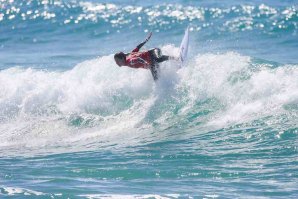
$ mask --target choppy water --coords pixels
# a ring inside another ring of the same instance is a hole
[[[32,1],[0,0],[0,197],[35,198],[238,198],[298,198],[297,136],[298,132],[298,20],[297,1],[228,1],[138,1],[119,0],[109,1]],[[189,59],[185,67],[180,69],[175,62],[163,63],[161,80],[155,85],[148,71],[117,67],[113,60],[113,53],[120,50],[129,51],[141,42],[149,31],[153,31],[153,38],[144,48],[160,47],[165,54],[175,55],[187,24],[191,30]]]

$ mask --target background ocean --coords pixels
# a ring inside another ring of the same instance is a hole
[[[230,1],[212,0],[208,1],[180,0],[147,1],[135,0],[79,0],[75,1],[37,0],[0,0],[0,198],[12,197],[21,198],[298,198],[298,2],[293,0],[278,1],[238,0]],[[174,60],[162,64],[162,77],[156,85],[153,81],[150,72],[142,69],[136,70],[126,67],[118,68],[114,62],[112,54],[118,51],[130,51],[153,30],[152,40],[143,48],[160,47],[165,54],[176,55],[185,29],[189,25],[191,30],[189,56],[186,67],[180,69]]]

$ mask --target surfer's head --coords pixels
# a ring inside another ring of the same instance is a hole
[[[123,52],[119,52],[114,55],[114,59],[117,65],[120,67],[124,65],[125,65],[125,60],[126,56]]]

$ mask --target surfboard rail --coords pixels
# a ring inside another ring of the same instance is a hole
[[[185,31],[185,33],[181,42],[179,50],[179,58],[182,64],[182,66],[185,61],[186,61],[188,52],[189,40],[189,26],[188,26]]]

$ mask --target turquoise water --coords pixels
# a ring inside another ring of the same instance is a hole
[[[200,198],[298,198],[297,136],[298,132],[298,20],[297,1],[211,1],[120,1],[83,0],[79,1],[38,1],[0,0],[0,198]],[[191,26],[189,57],[185,67],[181,68],[173,61],[161,64],[161,80],[155,85],[148,70],[134,70],[126,67],[118,68],[113,60],[113,53],[120,51],[130,51],[152,30],[153,38],[144,48],[160,47],[164,54],[175,55],[187,25]]]

